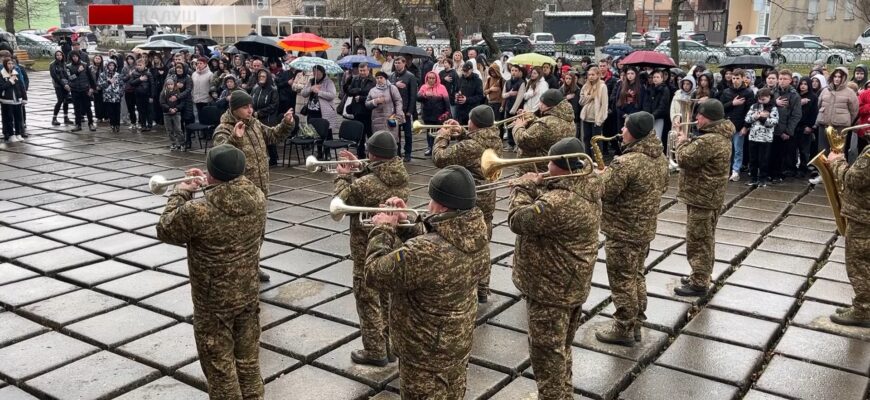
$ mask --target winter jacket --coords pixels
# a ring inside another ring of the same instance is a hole
[[[836,88],[833,83],[829,83],[828,87],[824,89],[819,97],[819,113],[817,121],[817,125],[829,125],[841,128],[851,126],[858,114],[859,106],[857,96],[845,83]]]
[[[581,100],[581,88],[575,85],[571,88],[570,88],[563,84],[560,88],[560,91],[568,102],[570,103],[574,112],[574,120],[578,125],[581,121],[580,114],[582,109]],[[566,98],[570,95],[574,96],[570,99]]]
[[[491,92],[485,95],[488,103],[502,103],[503,99],[502,94],[502,89],[504,82],[501,77],[501,73],[498,65],[494,63],[488,67],[488,74],[495,73],[499,78],[494,78],[488,75],[485,81],[484,90],[491,90]]]
[[[466,99],[464,104],[456,104],[456,116],[453,116],[458,120],[463,121],[467,120],[471,109],[479,105],[484,104],[486,98],[483,92],[482,80],[477,75],[472,73],[470,77],[459,76],[457,82],[456,93],[462,93]]]
[[[451,118],[450,113],[450,105],[449,98],[432,95],[430,96],[418,96],[417,100],[421,105],[421,113],[420,117],[424,123],[431,124],[437,124],[446,120],[443,117]]]
[[[542,75],[541,80],[545,81],[547,84],[549,89],[550,88],[557,88],[560,86],[560,82],[558,77],[553,73],[549,74],[551,75]]]
[[[0,72],[0,103],[7,105],[20,105],[22,102],[27,100],[27,94],[23,82],[20,77],[14,69],[12,73],[11,73],[4,68]]]
[[[346,95],[352,98],[350,105],[347,108],[347,110],[339,110],[342,112],[347,112],[352,115],[357,120],[365,120],[371,118],[371,110],[365,104],[367,98],[369,93],[376,85],[375,79],[371,76],[364,78],[356,75],[351,81],[347,89]]]
[[[251,93],[252,101],[252,106],[254,110],[254,116],[267,126],[273,126],[278,123],[279,119],[284,117],[277,113],[278,101],[278,95],[277,90],[273,85],[271,74],[267,74],[267,80],[264,85],[258,84],[254,86]]]
[[[515,108],[517,108],[517,103],[521,103],[521,95],[519,92],[525,81],[521,78],[512,79],[512,78],[505,82],[502,95],[505,102],[504,105],[504,109],[513,114],[516,114]],[[509,92],[517,92],[517,94],[513,96],[509,96]]]
[[[64,86],[69,84],[69,71],[65,62],[66,61],[58,61],[56,60],[51,63],[49,68],[52,81],[53,87],[58,88],[63,88]]]
[[[97,84],[103,89],[103,101],[107,103],[120,103],[124,94],[123,90],[124,86],[120,73],[116,71],[113,73],[106,71],[100,77]]]
[[[283,70],[275,76],[275,85],[278,91],[279,104],[278,111],[286,110],[295,106],[296,97],[297,93],[292,89],[292,81],[294,77],[294,71],[288,70]],[[218,86],[219,88],[223,83],[223,79]]]
[[[67,68],[70,81],[69,85],[72,92],[86,92],[90,89],[94,88],[96,84],[96,81],[93,76],[90,69],[83,63],[79,62],[80,63],[70,63]]]
[[[688,76],[680,80],[679,85],[682,86],[683,82],[690,82],[692,85],[689,92],[684,91],[681,88],[676,91],[671,102],[669,115],[672,123],[676,117],[682,115],[683,108],[679,101],[692,100],[695,92],[695,82],[693,78]],[[682,121],[686,123],[691,121]]]
[[[439,136],[435,139],[432,152],[432,158],[434,165],[438,168],[444,168],[450,165],[458,165],[466,168],[474,177],[476,186],[489,182],[482,172],[480,161],[484,151],[489,149],[495,151],[500,156],[502,145],[498,127],[490,127],[478,129],[459,141],[450,146],[450,138]],[[488,223],[491,224],[496,201],[496,191],[477,193],[476,205],[483,212]]]
[[[301,92],[301,96],[306,99],[305,103],[309,105],[309,109],[311,109],[311,101],[316,98],[321,113],[321,117],[329,122],[330,129],[337,134],[339,130],[341,118],[337,112],[334,102],[337,96],[336,87],[330,78],[324,78],[320,83],[320,91],[312,97],[313,92],[311,90],[315,78],[310,78]]]
[[[162,65],[158,67],[153,66],[148,69],[151,74],[152,80],[152,84],[155,90],[153,91],[158,95],[154,97],[159,97],[159,93],[163,90],[168,73],[166,69]]]
[[[722,93],[721,100],[723,104],[726,118],[732,123],[736,130],[739,130],[746,126],[745,116],[749,109],[755,101],[754,93],[751,89],[743,87],[734,89],[733,87],[727,89]],[[738,96],[743,97],[745,101],[742,105],[734,105],[733,102]]]
[[[546,156],[551,146],[563,138],[575,136],[576,129],[573,118],[573,110],[569,102],[563,100],[554,107],[542,113],[539,113],[540,117],[527,125],[527,127],[518,126],[514,128],[513,135],[517,148],[517,158],[524,158]],[[535,164],[526,164],[517,166],[517,170],[521,173],[538,171],[543,172],[547,170],[547,162],[540,162]],[[605,91],[602,84],[602,91]]]
[[[382,130],[390,132],[397,138],[398,136],[398,126],[394,127],[389,127],[388,122],[389,117],[395,114],[398,124],[404,123],[404,118],[402,100],[398,88],[388,82],[384,88],[374,87],[370,90],[365,103],[366,107],[371,110],[372,132],[377,132]],[[375,104],[375,100],[383,97],[385,101],[380,104]]]
[[[863,64],[857,64],[853,70],[853,75],[856,71],[860,70],[864,72],[864,77],[861,81],[857,80],[854,76],[851,80],[851,81],[856,83],[861,90],[867,82],[869,77],[868,76],[868,71],[867,67]]]
[[[841,214],[849,221],[857,222],[865,226],[870,223],[870,146],[866,146],[854,162],[850,165],[843,159],[837,161],[831,164],[837,182],[841,182],[843,186]]]
[[[859,106],[858,119],[857,123],[858,125],[870,123],[870,90],[864,90],[859,97]],[[865,129],[859,130],[858,133],[861,136],[865,136],[870,130],[870,129],[866,128]]]
[[[785,98],[788,102],[788,106],[784,107],[776,107],[778,112],[778,122],[774,129],[773,134],[776,135],[785,134],[789,136],[793,136],[802,117],[802,108],[800,102],[800,96],[797,91],[793,86],[783,89],[778,85],[773,92],[771,103],[775,103],[778,98]]]
[[[390,75],[389,80],[392,84],[396,85],[397,83],[402,82],[405,84],[405,88],[400,88],[396,86],[402,98],[403,112],[407,115],[414,117],[416,116],[416,98],[419,87],[419,82],[416,76],[411,72],[406,69],[402,72],[395,71]]]
[[[809,89],[805,94],[800,94],[802,100],[807,98],[807,103],[802,105],[802,110],[801,119],[796,130],[796,135],[802,134],[806,134],[805,128],[809,127],[814,129],[818,115],[818,97],[812,90],[810,78],[805,77],[800,80],[807,82]]]
[[[208,103],[212,100],[209,95],[209,91],[211,86],[211,80],[213,73],[207,68],[202,72],[196,70],[191,73],[192,88],[191,95],[194,103]],[[271,81],[271,74],[269,74],[270,78]]]
[[[439,77],[443,85],[444,85],[448,92],[451,105],[455,105],[455,92],[456,94],[459,78],[457,71],[453,69],[449,70],[443,70],[439,72]],[[452,77],[450,83],[444,78],[448,76]]]
[[[189,122],[194,121],[194,102],[191,93],[193,89],[193,83],[188,73],[184,72],[181,76],[174,72],[168,76],[175,80],[177,88],[180,84],[178,99],[183,103],[183,113],[181,114],[182,120]]]
[[[772,143],[775,131],[780,119],[777,106],[770,104],[765,105],[760,103],[755,103],[746,114],[745,123],[749,125],[749,139],[751,142],[768,143]],[[769,111],[769,117],[762,117],[755,114],[764,111]],[[772,97],[770,102],[774,101]]]
[[[140,71],[136,68],[130,74],[130,83],[134,90],[133,92],[135,96],[142,96],[152,98],[154,89],[152,86],[152,77],[150,73],[147,69]],[[146,78],[143,81],[142,77]]]
[[[668,119],[669,115],[670,95],[670,91],[666,84],[661,84],[659,85],[646,88],[642,103],[642,110],[651,113],[655,119]]]
[[[159,102],[164,115],[172,116],[176,115],[180,115],[184,112],[183,108],[183,104],[178,98],[178,89],[173,89],[168,91],[164,89],[161,93],[159,97]],[[169,100],[175,95],[175,100],[173,101]],[[176,109],[174,113],[169,110]]]
[[[730,168],[732,151],[731,137],[735,131],[735,126],[729,119],[711,122],[700,130],[701,135],[677,146],[677,160],[680,170],[678,182],[679,186],[677,198],[685,204],[706,209],[719,210],[723,205],[727,183],[731,172]]]
[[[580,105],[583,107],[579,114],[581,121],[589,122],[593,123],[597,126],[602,126],[607,118],[609,107],[609,98],[606,84],[600,81],[594,87],[588,80],[581,89],[581,96]]]

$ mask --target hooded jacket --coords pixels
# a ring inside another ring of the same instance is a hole
[[[677,161],[680,168],[678,199],[688,205],[707,209],[720,210],[723,204],[728,179],[731,173],[730,168],[732,149],[731,137],[735,131],[735,126],[727,119],[711,122],[700,130],[701,135],[677,146]]]
[[[96,81],[90,69],[85,63],[80,60],[77,62],[71,62],[67,67],[71,92],[86,92],[90,89],[94,88],[96,84]]]
[[[825,76],[820,73],[813,76],[810,78],[819,80],[820,84],[820,89],[816,92],[814,93],[818,96],[820,96],[822,91],[828,86],[827,80]]]
[[[564,100],[554,107],[542,113],[540,117],[525,127],[518,126],[514,129],[513,134],[517,149],[517,158],[524,158],[544,156],[548,154],[550,147],[561,139],[575,136],[575,130],[573,109],[568,101]],[[547,162],[540,162],[536,164],[525,164],[517,166],[517,170],[521,173],[538,171],[542,172],[547,171]]]
[[[420,88],[417,95],[417,102],[421,103],[421,114],[420,118],[427,124],[437,124],[443,122],[442,117],[450,114],[450,107],[449,96],[446,88],[441,84],[440,77],[433,72],[427,75],[435,76],[435,90],[431,90],[428,84],[424,82]]]
[[[8,105],[18,105],[22,104],[22,101],[27,100],[27,92],[21,77],[15,69],[10,73],[4,67],[0,71],[0,103]]]
[[[242,176],[230,181],[209,186],[204,189],[204,196],[193,201],[193,192],[177,190],[171,195],[157,225],[157,236],[163,242],[176,245],[186,245],[193,303],[196,310],[223,311],[235,310],[258,301],[259,291],[258,269],[260,256],[260,247],[266,220],[266,197],[248,178]]]
[[[437,372],[451,369],[466,362],[470,354],[477,310],[477,285],[489,263],[488,234],[481,210],[475,208],[465,211],[455,211],[429,216],[424,221],[427,233],[411,238],[403,244],[393,227],[376,226],[371,233],[365,270],[367,282],[391,294],[390,317],[390,338],[399,357],[403,362],[420,369]]]
[[[679,102],[681,100],[692,100],[695,92],[696,85],[694,79],[689,76],[680,79],[679,84],[680,88],[676,91],[671,102],[669,112],[670,120],[673,121],[675,117],[682,115],[683,108]],[[687,92],[682,89],[683,82],[691,82],[691,89]]]
[[[103,101],[109,103],[120,103],[123,96],[124,86],[120,72],[117,69],[117,65],[114,60],[110,59],[107,63],[107,68],[105,72],[99,76],[98,85],[102,88],[103,94]],[[108,70],[108,64],[112,64],[115,65],[116,69],[113,73]]]
[[[181,86],[178,90],[178,100],[182,105],[183,111],[181,115],[183,121],[187,123],[194,121],[194,104],[192,94],[193,86],[193,82],[190,77],[189,70],[185,65],[182,74],[178,74],[174,66],[173,66],[168,74],[167,79],[174,79],[177,86]]]
[[[784,89],[777,85],[772,94],[771,102],[775,105],[778,98],[785,98],[789,104],[785,107],[776,106],[778,113],[778,122],[774,128],[773,135],[785,134],[789,136],[794,136],[797,127],[802,117],[802,108],[800,102],[800,95],[792,84],[788,88]]]
[[[60,52],[63,57],[60,61],[56,60],[52,61],[49,67],[50,73],[52,79],[53,87],[58,88],[63,88],[64,86],[69,84],[69,72],[67,68],[65,55],[61,52]]]
[[[521,180],[512,192],[508,222],[511,231],[517,234],[512,279],[517,288],[531,300],[551,306],[574,307],[581,305],[587,298],[591,284],[591,278],[598,250],[598,236],[601,212],[601,198],[602,184],[599,177],[594,174],[584,177],[570,177],[548,182],[545,190],[540,190],[527,180]]]
[[[278,94],[273,82],[271,73],[266,73],[266,81],[264,85],[257,83],[251,90],[252,104],[255,114],[253,115],[267,126],[274,126],[283,115],[278,115],[277,111],[278,103]]]
[[[602,197],[602,230],[608,238],[629,242],[648,243],[655,237],[658,211],[662,194],[667,190],[669,178],[668,173],[668,161],[664,155],[662,142],[653,134],[649,134],[641,139],[623,146],[622,155],[615,158],[601,176],[604,189]]]
[[[848,88],[846,84],[848,77],[848,70],[844,67],[839,67],[834,71],[840,71],[844,73],[845,77],[839,86],[833,85],[833,78],[827,88],[823,89],[819,97],[819,113],[817,121],[817,125],[830,125],[840,129],[844,127],[851,126],[853,121],[857,118],[859,105],[857,96],[854,91]]]
[[[487,103],[502,103],[503,100],[502,95],[502,89],[504,84],[504,80],[501,76],[501,71],[499,65],[495,63],[489,65],[484,87],[484,91],[489,90],[491,92],[486,94]],[[493,78],[491,74],[495,74],[498,78]]]
[[[473,176],[477,185],[489,182],[482,173],[480,161],[483,154],[487,149],[494,150],[498,156],[501,152],[502,144],[498,127],[490,127],[476,130],[463,139],[451,146],[448,138],[440,136],[435,139],[432,152],[432,160],[437,168],[444,168],[450,165],[458,165],[466,168]],[[496,200],[495,190],[477,194],[476,206],[482,210],[489,224],[491,222]]]
[[[763,104],[759,102],[754,104],[747,113],[745,120],[746,124],[750,125],[748,138],[751,142],[764,143],[771,143],[774,138],[775,130],[781,120],[777,106],[772,103],[775,99],[771,98],[769,104]],[[765,111],[769,111],[769,117],[756,116],[756,114]]]
[[[796,134],[805,134],[805,127],[814,127],[818,116],[818,96],[813,92],[811,78],[807,77],[802,77],[797,87],[800,87],[800,82],[805,82],[809,90],[805,93],[799,93],[801,100],[807,99],[806,104],[802,104],[801,119],[796,130]]]
[[[860,64],[856,65],[853,71],[853,75],[856,71],[860,70],[864,72],[864,77],[862,80],[858,81],[854,75],[851,81],[852,81],[859,85],[858,86],[858,87],[863,89],[864,85],[868,82],[868,71],[867,67],[863,64]]]

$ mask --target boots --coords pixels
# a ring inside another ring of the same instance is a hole
[[[686,283],[681,286],[674,289],[675,294],[682,296],[694,297],[698,297],[703,296],[707,294],[708,288],[706,287],[695,286],[690,283]]]
[[[389,362],[388,357],[377,358],[372,356],[367,350],[361,349],[356,350],[352,351],[351,355],[351,359],[354,363],[359,364],[370,365],[380,367],[385,367]]]
[[[636,322],[633,330],[634,338],[635,342],[641,342],[642,340],[642,335],[641,324],[638,322]]]
[[[68,118],[69,117],[65,115],[63,124],[66,125],[72,125],[73,123],[73,121]]]
[[[259,281],[262,282],[269,282],[270,280],[270,276],[265,272],[264,272],[262,268],[259,268],[258,271]]]
[[[53,116],[51,123],[53,126],[59,126],[60,124],[57,119],[57,115]]]
[[[488,302],[488,294],[485,290],[478,289],[477,293],[478,301],[479,304],[484,304]]]
[[[605,343],[619,345],[629,347],[634,347],[636,334],[635,336],[633,329],[627,329],[614,322],[607,328],[596,332],[595,336],[598,341]]]
[[[854,326],[868,328],[870,328],[870,316],[862,314],[853,308],[850,308],[842,313],[830,315],[831,321],[839,325]]]

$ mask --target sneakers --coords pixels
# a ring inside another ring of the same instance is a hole
[[[357,350],[353,350],[351,354],[351,359],[354,363],[358,364],[362,364],[375,366],[380,367],[385,367],[389,362],[388,357],[378,358],[372,357],[368,351],[363,349],[359,349]]]
[[[98,129],[94,123],[88,123],[89,131],[94,132]]]
[[[870,317],[863,315],[853,308],[851,308],[841,313],[836,313],[830,316],[831,321],[837,324],[849,326],[855,326],[859,327],[870,328]]]
[[[777,177],[776,178],[772,178],[769,183],[772,185],[775,185],[780,184],[783,182],[783,178]]]
[[[260,268],[259,270],[258,268],[258,273],[259,281],[262,282],[269,282],[270,280],[270,276]]]
[[[760,180],[758,187],[767,187],[769,183],[767,183],[769,182],[765,179]]]
[[[432,154],[432,150],[430,149],[426,149],[428,150],[424,151],[424,155],[426,156],[430,156]]]
[[[757,187],[759,183],[760,182],[756,179],[753,179],[749,182],[745,183],[746,186],[755,187]]]
[[[635,344],[635,335],[633,330],[630,330],[619,327],[617,323],[613,323],[607,328],[596,332],[595,336],[597,340],[603,343],[614,344],[629,347],[633,347]]]
[[[73,123],[74,122],[67,117],[64,117],[64,125],[72,125]]]
[[[82,127],[79,123],[79,125],[75,125],[75,126],[72,130],[71,128],[71,132],[77,132],[82,131]]]
[[[734,182],[738,182],[740,179],[740,175],[738,171],[733,171],[729,179],[730,181]]]
[[[810,179],[809,178],[809,183],[813,185],[817,185],[822,183],[823,181],[821,176],[817,176],[817,177]]]
[[[684,283],[683,285],[674,289],[674,293],[681,296],[694,297],[698,297],[703,296],[707,294],[708,288],[704,287],[695,286],[690,283]]]

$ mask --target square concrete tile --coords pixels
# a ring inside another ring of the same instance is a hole
[[[488,322],[490,324],[506,328],[519,331],[524,333],[528,332],[528,313],[526,301],[524,299],[515,303],[503,311],[491,318]]]
[[[293,249],[293,247],[272,242],[268,241],[264,241],[261,246],[260,255],[261,259],[263,259],[277,255],[284,252],[289,251]]]
[[[53,249],[63,247],[63,243],[36,236],[29,236],[5,242],[4,246],[0,247],[0,258],[7,259],[16,259],[20,257]]]
[[[131,264],[140,266],[151,269],[183,259],[187,257],[187,249],[183,247],[161,243],[157,245],[138,250],[118,256],[119,259],[126,261]]]
[[[770,394],[756,390],[749,390],[742,400],[786,400],[786,398]]]
[[[20,281],[3,286],[0,292],[0,303],[8,305],[12,307],[19,307],[31,303],[73,291],[80,288],[71,284],[47,277],[37,277],[30,279]]]
[[[749,384],[752,373],[763,359],[764,353],[760,351],[688,335],[680,335],[655,362],[660,365],[720,381],[724,381],[732,385],[743,387]]]
[[[0,222],[11,225],[27,221],[58,215],[53,212],[33,207],[23,208],[0,213]]]
[[[123,232],[118,234],[82,243],[81,247],[95,252],[109,256],[113,256],[149,246],[159,243],[157,240],[143,236],[127,232]]]
[[[742,262],[742,264],[783,272],[804,276],[808,276],[814,268],[816,261],[812,259],[801,257],[770,252],[759,250],[754,250]]]
[[[274,352],[270,350],[260,347],[259,352],[259,362],[261,370],[261,374],[265,382],[269,382],[295,368],[301,365],[300,361],[288,356]]]
[[[335,262],[340,260],[338,258],[302,249],[296,249],[261,261],[262,266],[298,276],[306,275]]]
[[[757,249],[784,254],[799,256],[819,260],[827,249],[827,244],[819,244],[808,242],[802,242],[789,238],[767,237]]]
[[[45,332],[50,329],[44,326],[11,312],[0,312],[0,347],[20,341]]]
[[[850,283],[846,270],[845,264],[834,262],[829,261],[815,274],[815,278],[825,279],[840,282],[846,283]]]
[[[62,271],[105,260],[103,256],[72,246],[68,246],[26,256],[17,260],[24,265],[48,275],[53,275]]]
[[[867,389],[868,381],[867,377],[795,360],[776,355],[768,364],[764,372],[756,384],[756,389],[793,398],[808,399],[826,399],[835,398],[839,400],[856,400],[864,398]]]
[[[146,212],[137,212],[135,213],[129,214],[102,220],[100,222],[120,230],[131,231],[156,224],[159,220],[160,216],[158,215]]]
[[[172,371],[197,359],[197,351],[192,324],[181,323],[129,343],[118,348],[119,352],[135,360],[164,371]]]
[[[162,314],[165,314],[174,318],[188,321],[192,320],[193,312],[193,307],[190,283],[185,285],[166,291],[140,301],[140,305],[151,309]]]
[[[519,298],[521,294],[520,290],[515,287],[512,278],[513,269],[496,264],[492,264],[490,272],[490,289],[494,292],[515,298]]]
[[[282,229],[266,234],[267,239],[281,243],[296,246],[302,246],[320,239],[324,238],[333,234],[333,232],[301,225],[298,225]]]
[[[305,245],[305,248],[316,251],[329,254],[337,257],[344,258],[350,257],[351,253],[350,245],[349,241],[350,239],[349,235],[340,234],[336,234],[325,238]]]
[[[838,369],[842,369],[858,374],[867,376],[870,369],[870,343],[861,340],[790,326],[776,346],[775,351],[780,354]]]
[[[2,263],[0,266],[0,285],[11,283],[30,278],[37,276],[38,274],[29,270],[19,267],[9,263]]]
[[[324,269],[318,271],[310,275],[310,278],[327,282],[347,287],[353,287],[353,261],[349,260],[345,260]]]
[[[612,398],[626,385],[636,367],[636,362],[629,360],[572,346],[572,381],[574,388],[579,389],[581,393],[596,398]]]
[[[261,299],[264,301],[287,307],[298,311],[302,311],[340,296],[349,292],[350,289],[343,287],[305,278],[300,278],[282,285],[273,289],[266,291],[261,294]]]
[[[516,374],[524,370],[529,364],[528,342],[527,335],[514,331],[491,325],[481,325],[474,330],[471,354],[471,361],[480,365],[510,374]]]
[[[717,228],[715,234],[715,239],[717,243],[722,243],[745,247],[753,247],[757,241],[758,242],[761,237],[760,235],[751,233],[732,230],[721,228]]]
[[[92,221],[96,221],[116,217],[122,215],[130,214],[137,211],[134,209],[113,204],[105,204],[95,207],[87,208],[70,213],[69,215],[74,217]]]
[[[655,296],[689,303],[693,303],[698,301],[698,297],[689,297],[679,296],[674,293],[674,288],[681,286],[680,277],[681,276],[653,271],[646,274],[647,292],[649,297]]]
[[[0,349],[0,357],[4,362],[0,364],[0,374],[13,383],[20,382],[57,367],[98,351],[96,347],[56,332],[49,332],[44,334],[28,339]]]
[[[851,306],[854,295],[854,290],[851,284],[839,282],[830,281],[823,279],[817,279],[805,294],[805,298],[813,300],[845,306]]]
[[[85,358],[43,375],[27,382],[27,386],[53,397],[63,400],[107,398],[115,396],[160,376],[159,371],[107,351],[103,351]]]
[[[116,398],[118,400],[170,400],[174,399],[197,400],[208,400],[208,394],[204,392],[169,377],[163,377],[144,386],[140,387],[121,396]]]
[[[665,272],[682,276],[687,276],[691,274],[691,267],[685,254],[681,254],[673,253],[665,258],[652,268],[654,271]],[[725,273],[729,270],[730,266],[729,264],[721,261],[715,261],[711,278],[714,281],[718,281],[724,273]]]
[[[766,231],[770,228],[770,222],[756,221],[737,218],[733,218],[725,216],[721,216],[718,221],[717,228],[745,232],[758,235]]]
[[[718,382],[657,365],[651,365],[641,372],[626,390],[619,394],[619,399],[632,400],[693,400],[697,399],[714,400],[728,400],[736,398],[739,391],[737,387]]]
[[[146,270],[141,272],[127,276],[104,283],[95,287],[95,289],[131,300],[139,300],[169,289],[182,285],[188,281],[187,279],[171,274],[155,271]]]
[[[359,326],[359,318],[356,306],[354,295],[351,293],[315,307],[308,312],[318,316],[357,327]]]
[[[833,221],[828,221],[821,219],[815,219],[810,223],[824,225],[832,228],[827,231],[822,231],[814,229],[811,225],[805,225],[799,226],[783,224],[770,232],[770,236],[775,237],[779,237],[792,240],[799,240],[803,242],[810,242],[823,244],[830,243],[834,238],[834,234]],[[801,218],[801,217],[792,216],[787,218]]]
[[[716,261],[728,264],[732,264],[745,255],[748,249],[746,247],[733,245],[724,243],[715,243],[715,261]],[[687,254],[685,244],[683,244],[674,251],[676,254],[685,255]]]
[[[742,207],[738,205],[738,206],[733,207],[723,214],[721,215],[725,216],[765,222],[772,222],[779,218],[782,212],[772,211],[768,211]]]
[[[760,350],[766,350],[774,336],[780,331],[780,324],[764,320],[726,312],[709,308],[705,308],[685,327],[684,331],[699,336],[731,343]]]
[[[84,224],[88,221],[61,215],[54,215],[47,217],[23,222],[13,225],[14,228],[24,230],[33,233],[40,234]]]
[[[646,314],[648,320],[644,321],[644,326],[669,333],[674,334],[686,321],[688,312],[692,306],[690,304],[683,302],[648,296],[647,300],[648,304]],[[603,315],[612,316],[615,311],[615,306],[611,303],[601,311]]]
[[[118,299],[85,289],[71,292],[22,307],[19,311],[30,318],[43,324],[56,328],[101,313],[120,307],[126,303]]]
[[[5,242],[11,240],[25,237],[31,235],[30,233],[22,230],[4,226],[0,227],[0,241]]]
[[[494,396],[489,399],[493,400],[538,400],[537,386],[535,380],[520,376],[513,380],[506,386],[498,391]],[[572,399],[579,400],[589,399],[589,398],[575,393]],[[392,398],[386,397],[381,400],[389,400]]]
[[[630,347],[608,344],[598,341],[595,337],[596,332],[607,328],[614,322],[613,319],[599,315],[597,315],[582,324],[577,331],[573,339],[573,344],[583,348],[620,357],[644,363],[651,358],[658,354],[661,350],[668,342],[668,335],[662,332],[642,327],[642,341]]]
[[[789,314],[796,303],[796,299],[786,296],[726,284],[717,292],[709,304],[712,307],[754,317],[759,317],[782,323]]]
[[[385,384],[398,377],[398,363],[396,362],[389,364],[385,367],[379,367],[357,364],[351,360],[350,355],[353,350],[364,348],[360,337],[320,357],[313,361],[312,365],[326,370],[364,383],[370,386],[379,387],[383,387]]]
[[[64,330],[105,346],[114,347],[129,342],[159,330],[175,323],[173,319],[144,309],[136,306],[128,306],[81,321],[68,326]],[[114,329],[106,329],[105,326],[112,326]]]
[[[310,361],[343,344],[358,334],[358,330],[352,327],[309,315],[302,315],[270,329],[263,331],[261,335],[261,343],[271,350],[290,355],[304,361]]]
[[[0,384],[0,398],[8,400],[38,400],[38,398],[33,396],[22,390],[14,386],[3,387]]]
[[[807,286],[807,279],[801,276],[794,275],[781,272],[748,266],[742,266],[727,278],[726,282],[730,284],[766,291],[789,296],[795,297]]]
[[[309,365],[305,365],[267,384],[265,400],[281,400],[291,398],[298,400],[343,399],[362,399],[374,392],[371,388],[358,382],[340,376]]]
[[[845,264],[845,245],[844,243],[843,247],[835,247],[831,253],[828,258],[828,260]]]
[[[297,315],[294,311],[267,303],[259,302],[259,310],[260,326],[264,329],[270,328],[280,323],[284,322]],[[189,296],[189,288],[188,290],[188,298]]]
[[[86,287],[92,287],[101,283],[137,272],[141,272],[141,269],[127,264],[118,262],[114,260],[108,260],[66,271],[58,274],[62,278],[69,280]]]
[[[46,233],[45,236],[52,239],[65,243],[73,245],[119,233],[119,230],[94,223],[90,223],[73,227],[50,232]]]
[[[835,312],[837,306],[829,304],[825,304],[809,300],[805,300],[791,321],[793,325],[807,328],[860,339],[870,342],[870,330],[865,328],[841,325],[834,323],[830,320],[830,316]]]

